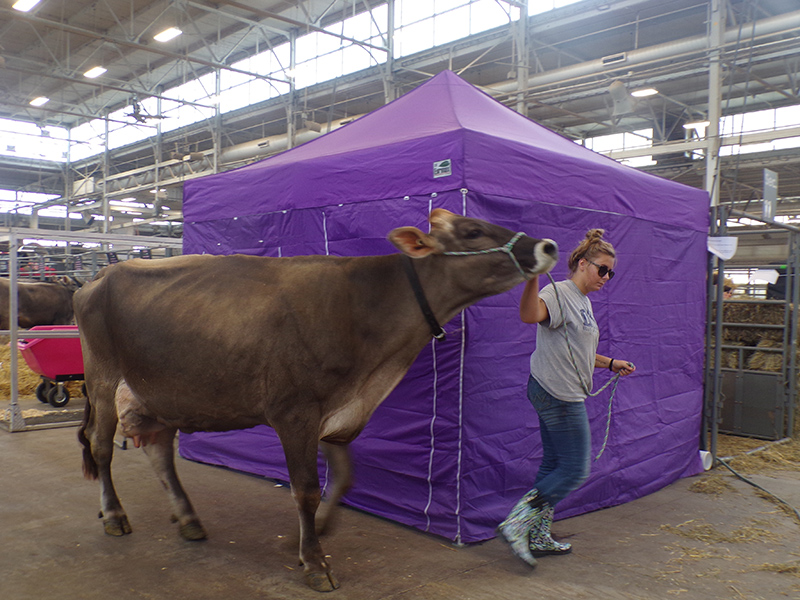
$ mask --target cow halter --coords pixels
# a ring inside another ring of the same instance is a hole
[[[413,259],[407,255],[403,254],[403,265],[419,306],[430,328],[431,334],[436,340],[443,340],[447,334],[438,322],[430,307],[413,264]],[[508,254],[514,264],[523,277],[528,281],[529,277],[523,270],[513,253],[513,247],[526,233],[518,231],[504,246],[476,251],[453,251],[443,252],[442,255],[461,256],[487,254],[497,252],[503,252]]]
[[[526,281],[531,277],[524,271],[513,253],[513,249],[515,245],[522,237],[526,235],[524,232],[517,232],[507,243],[502,246],[478,251],[451,251],[443,252],[444,255],[457,256],[462,256],[486,254],[497,252],[505,252],[510,258],[519,272],[520,272]]]
[[[428,303],[423,290],[417,273],[413,264],[413,259],[405,254],[401,254],[402,262],[418,304],[430,328],[431,334],[436,340],[443,340],[447,334],[438,322]]]

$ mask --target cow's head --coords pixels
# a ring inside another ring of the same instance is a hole
[[[555,264],[558,258],[558,249],[556,243],[549,239],[536,239],[478,219],[463,217],[443,209],[435,209],[430,215],[429,220],[432,230],[427,234],[414,227],[401,227],[390,232],[389,239],[399,250],[413,258],[423,258],[428,256],[439,255],[477,259],[482,256],[493,255],[492,264],[506,262],[505,266],[514,269],[527,279],[531,276],[549,271]]]
[[[81,279],[77,277],[73,276],[64,276],[56,279],[54,283],[59,283],[72,293],[73,293],[79,289],[83,286],[85,282]]]

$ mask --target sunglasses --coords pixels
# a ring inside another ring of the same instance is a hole
[[[615,271],[611,269],[605,265],[600,265],[588,259],[584,259],[589,263],[597,267],[598,271],[598,274],[601,278],[608,275],[610,281],[615,275]]]

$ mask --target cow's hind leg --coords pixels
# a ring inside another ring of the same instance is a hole
[[[337,445],[321,442],[320,447],[325,455],[331,472],[329,480],[331,487],[324,501],[320,506],[316,518],[316,530],[319,535],[330,533],[335,523],[335,517],[341,498],[345,495],[352,485],[352,468],[348,445]]]
[[[79,430],[79,439],[84,446],[84,473],[87,478],[99,480],[101,487],[101,509],[100,516],[103,520],[105,533],[114,536],[122,536],[133,531],[115,490],[111,475],[111,465],[117,421],[116,412],[112,399],[114,393],[100,385],[89,386],[89,398],[86,404],[83,422]]]
[[[189,498],[182,486],[175,470],[174,451],[174,441],[176,430],[167,428],[150,434],[143,446],[144,450],[167,493],[173,508],[173,520],[179,523],[180,534],[184,539],[193,541],[206,539],[207,533],[196,514]]]
[[[299,558],[304,567],[307,584],[314,590],[327,592],[337,589],[339,585],[326,560],[315,527],[315,514],[320,502],[320,489],[317,468],[317,441],[314,435],[300,431],[282,431],[275,427],[285,452],[292,493],[298,509],[300,525],[300,545]]]

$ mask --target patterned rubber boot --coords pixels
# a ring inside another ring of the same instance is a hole
[[[501,538],[509,544],[513,554],[531,567],[535,567],[537,562],[529,547],[530,532],[533,523],[543,510],[537,506],[538,491],[533,489],[520,499],[503,522],[499,524],[497,530]]]
[[[561,543],[554,540],[551,535],[551,529],[553,521],[554,509],[551,505],[545,504],[541,511],[541,517],[531,528],[530,533],[529,550],[534,557],[539,557],[547,555],[558,555],[570,553],[572,549],[571,544],[567,543]]]

